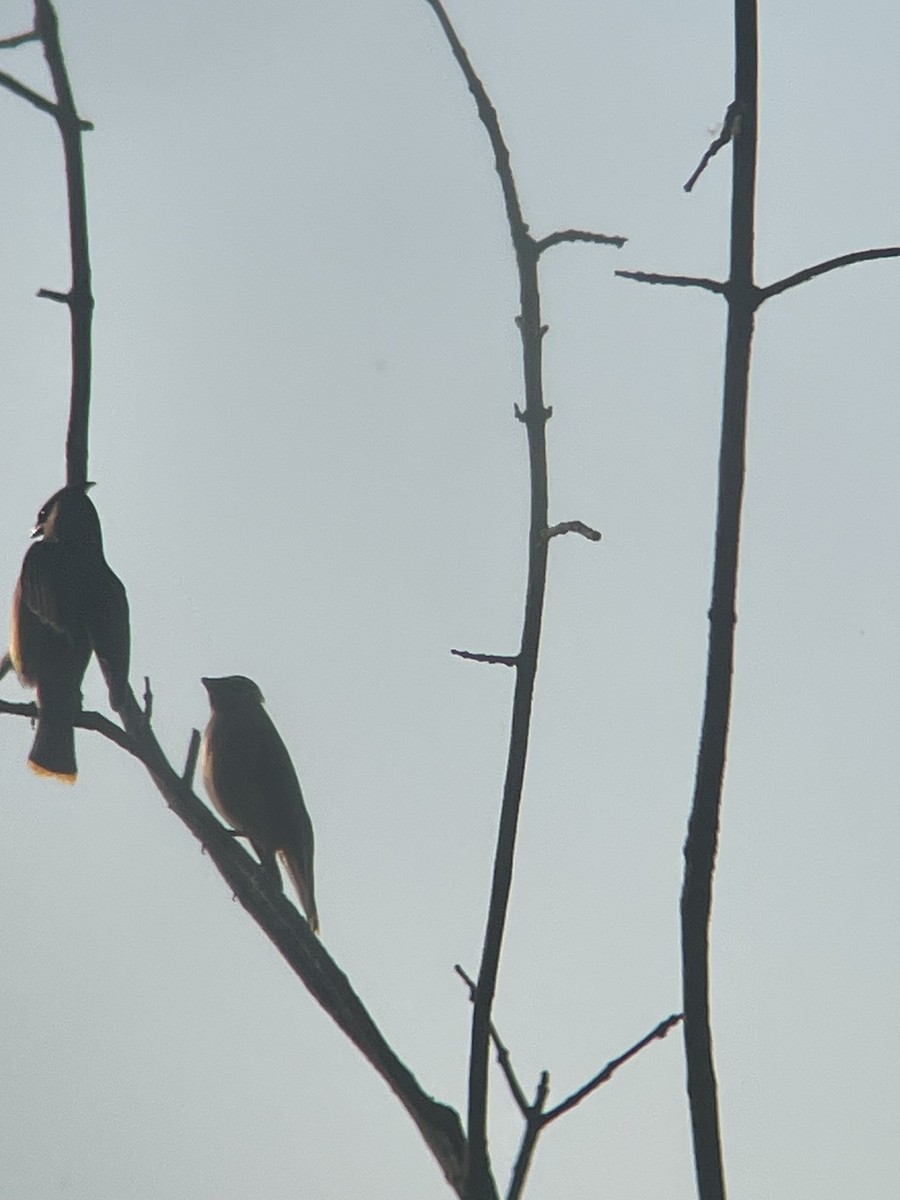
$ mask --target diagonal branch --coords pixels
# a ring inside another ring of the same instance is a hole
[[[0,71],[0,85],[19,97],[26,100],[36,108],[53,116],[57,117],[57,109],[55,104],[39,93],[28,87],[6,72]]]
[[[33,29],[25,33],[14,35],[0,39],[0,49],[7,49],[14,48],[33,41],[39,40],[39,34]]]
[[[428,1095],[387,1042],[346,977],[269,874],[246,851],[171,766],[130,689],[123,715],[125,730],[96,712],[83,712],[75,722],[77,727],[94,730],[141,760],[170,809],[187,826],[230,887],[233,894],[267,936],[310,993],[372,1065],[404,1106],[457,1194],[463,1196],[465,1153],[465,1137],[456,1111]],[[0,712],[36,718],[37,706],[0,701]],[[199,738],[194,731],[186,776]]]
[[[723,282],[703,277],[679,276],[636,271],[616,270],[615,275],[619,277],[650,284],[658,284],[682,287],[695,287],[721,294],[725,294],[727,285]]]
[[[859,262],[896,257],[900,256],[900,247],[885,247],[852,252],[808,267],[758,290],[758,304],[791,288],[834,270]]]
[[[549,1091],[549,1074],[545,1070],[541,1075],[536,1089],[535,1098],[526,1115],[526,1124],[514,1165],[506,1200],[519,1200],[523,1192],[532,1160],[536,1149],[537,1142],[544,1125],[543,1117],[544,1109]]]
[[[493,1020],[490,1025],[490,1035],[497,1053],[497,1059],[515,1101],[522,1115],[527,1118],[530,1108],[512,1064],[511,1058],[508,1049],[500,1037]],[[460,965],[456,964],[453,969],[468,986],[470,999],[474,1003],[477,990],[475,983]]]
[[[590,1080],[553,1108],[543,1114],[541,1124],[545,1126],[573,1108],[610,1079],[616,1070],[638,1054],[643,1049],[656,1039],[663,1039],[673,1027],[682,1021],[684,1015],[679,1013],[671,1015],[659,1024],[650,1032],[617,1058],[612,1060]]]
[[[727,108],[720,133],[711,143],[703,155],[699,164],[689,179],[684,185],[684,191],[690,193],[712,158],[739,133],[743,106],[740,101],[733,101]]]

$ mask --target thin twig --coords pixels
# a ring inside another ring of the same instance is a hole
[[[684,191],[690,193],[712,158],[740,132],[741,120],[743,109],[742,103],[736,100],[728,106],[723,122],[721,132],[711,143],[704,154],[698,166],[688,181],[684,184]]]
[[[70,292],[61,292],[46,288],[41,288],[36,293],[37,297],[50,300],[60,304],[71,305],[72,297]]]
[[[182,781],[188,787],[192,787],[195,772],[201,744],[201,736],[198,730],[194,729],[192,731],[184,768],[182,774]]]
[[[544,1126],[543,1111],[549,1091],[549,1074],[545,1070],[541,1075],[537,1087],[533,1104],[529,1109],[519,1151],[516,1157],[507,1194],[507,1200],[519,1200],[523,1192],[532,1160],[534,1155],[538,1138]]]
[[[598,541],[602,539],[601,533],[579,520],[573,520],[555,525],[545,531],[545,537],[549,539],[553,537],[572,533],[576,533],[591,541]]]
[[[56,117],[57,113],[56,105],[50,100],[25,85],[6,72],[0,71],[0,85],[19,97],[26,100],[35,107],[44,112]]]
[[[140,760],[141,756],[138,747],[134,740],[126,731],[103,715],[91,710],[84,710],[73,718],[72,723],[75,727],[97,732]],[[0,714],[17,715],[36,721],[40,715],[37,705],[33,702],[19,703],[0,700]]]
[[[26,33],[12,36],[6,38],[0,39],[0,49],[7,49],[16,47],[30,42],[39,40],[39,34],[33,29]]]
[[[853,252],[808,267],[758,290],[758,304],[793,287],[836,269],[859,262],[896,257],[900,256],[900,247],[886,247]]]
[[[671,1015],[616,1059],[611,1060],[606,1066],[584,1085],[543,1115],[542,1125],[548,1124],[573,1108],[603,1084],[607,1082],[617,1070],[655,1040],[664,1038],[673,1027],[682,1021],[684,1015],[679,1013]]]
[[[509,667],[513,667],[517,666],[518,660],[518,656],[509,656],[471,652],[463,650],[451,648],[450,653],[455,656],[471,661],[482,663],[503,665]]]
[[[512,1064],[509,1051],[499,1034],[493,1020],[490,1024],[490,1034],[497,1053],[497,1059],[515,1101],[522,1115],[527,1118],[530,1108]],[[459,964],[455,964],[454,970],[468,986],[470,1001],[474,1003],[477,989],[475,983]]]
[[[546,583],[548,544],[546,537],[548,501],[546,434],[547,412],[543,399],[542,358],[543,333],[538,280],[539,251],[522,214],[508,151],[495,110],[456,33],[440,0],[426,0],[436,15],[456,61],[468,85],[492,149],[503,196],[518,272],[521,309],[517,321],[522,341],[525,402],[523,412],[528,441],[530,472],[529,556],[521,646],[517,660],[508,753],[485,934],[472,1017],[467,1118],[468,1144],[467,1200],[493,1200],[498,1191],[490,1169],[487,1145],[487,1103],[490,1026],[511,885],[519,811],[523,788]]]
[[[703,277],[679,276],[637,271],[615,270],[615,276],[644,283],[668,285],[682,287],[694,287],[720,294],[726,293],[727,283]]]
[[[537,241],[536,246],[538,254],[542,254],[546,250],[553,246],[563,243],[586,243],[610,245],[620,248],[625,245],[628,239],[619,235],[608,235],[576,229],[567,229],[554,232]]]

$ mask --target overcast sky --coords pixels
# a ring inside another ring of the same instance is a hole
[[[96,315],[90,467],[109,560],[130,591],[135,689],[151,676],[156,733],[177,766],[208,711],[200,675],[252,675],[294,756],[317,834],[316,883],[324,942],[423,1087],[464,1112],[470,1006],[452,964],[478,969],[510,714],[512,673],[451,658],[450,647],[510,654],[518,648],[525,568],[527,484],[514,264],[489,147],[467,91],[425,1],[59,3],[62,34],[79,108],[97,126],[85,141]],[[726,269],[730,153],[718,156],[690,197],[682,189],[733,97],[730,5],[451,0],[449,9],[498,109],[533,233],[575,226],[629,237],[625,249],[561,246],[542,259],[552,522],[578,518],[603,530],[603,542],[555,539],[520,840],[495,1018],[529,1093],[545,1067],[558,1101],[679,1006],[678,895],[704,679],[725,307],[718,297],[615,280],[616,267],[722,277]],[[898,892],[900,660],[898,317],[900,265],[878,261],[829,275],[768,303],[757,319],[733,717],[715,895],[712,998],[726,1160],[732,1200],[837,1200],[895,1195],[900,1168]],[[451,1194],[403,1109],[284,965],[134,761],[97,736],[80,732],[75,788],[30,776],[26,721],[0,718],[0,1193],[11,1200],[419,1200]],[[895,144],[900,8],[805,2],[762,5],[758,265],[762,284],[854,248],[900,244],[900,159]],[[63,481],[69,379],[67,313],[34,293],[69,286],[62,159],[52,120],[0,90],[0,491],[2,588],[10,598],[38,507]],[[533,1200],[690,1200],[695,1195],[679,1033],[654,1046],[543,1137],[528,1190]],[[491,1069],[491,1157],[504,1185],[521,1126],[501,1078]],[[38,51],[3,51],[0,67],[47,91]],[[28,28],[30,5],[5,2],[0,36]],[[108,710],[99,670],[90,666],[84,702]],[[9,677],[2,697],[25,698]]]

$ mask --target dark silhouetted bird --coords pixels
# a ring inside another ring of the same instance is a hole
[[[246,677],[237,675],[220,678],[202,678],[213,710],[203,738],[201,758],[204,783],[215,809],[236,832],[248,838],[262,864],[279,879],[276,854],[281,857],[292,879],[312,931],[318,934],[319,926],[314,890],[314,834],[297,777],[287,748],[263,706],[264,699],[258,686]]]
[[[40,539],[26,553],[13,602],[9,653],[3,663],[10,662],[23,685],[36,688],[39,717],[28,764],[38,773],[73,782],[77,776],[73,723],[82,706],[81,685],[92,651],[96,654],[109,690],[110,703],[116,711],[121,707],[128,682],[130,643],[128,604],[124,586],[105,561],[98,513],[86,493],[90,483],[62,488],[41,507],[32,536]]]

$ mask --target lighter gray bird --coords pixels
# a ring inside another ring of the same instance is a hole
[[[318,933],[319,925],[314,892],[314,835],[297,776],[287,748],[263,706],[265,700],[259,688],[251,679],[238,675],[219,678],[203,678],[212,711],[202,742],[201,759],[204,783],[210,799],[221,817],[238,833],[248,838],[261,863],[280,880],[276,858],[280,857],[292,879],[312,932]]]

